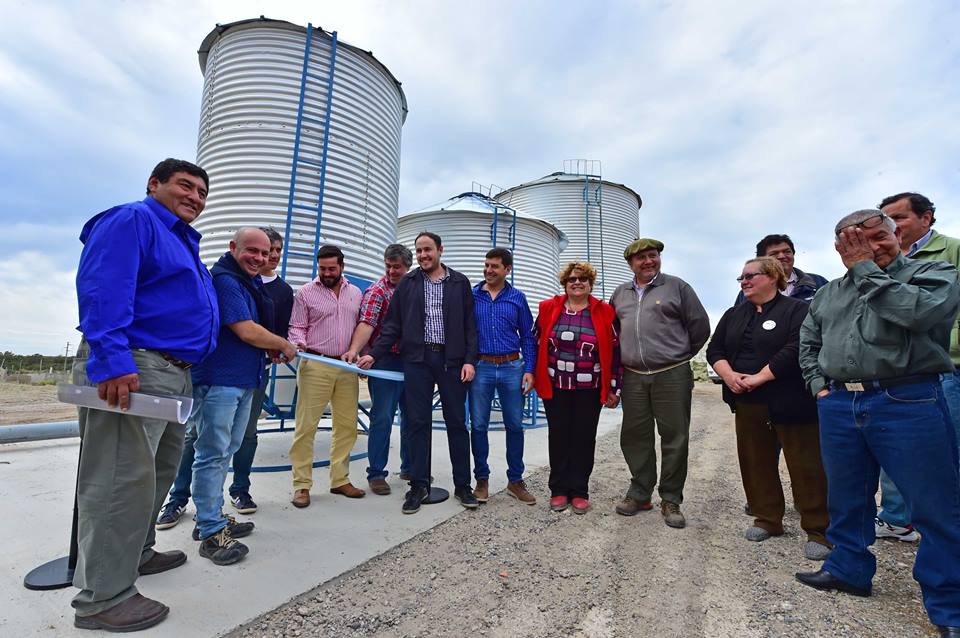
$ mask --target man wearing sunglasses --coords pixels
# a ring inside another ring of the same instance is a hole
[[[880,209],[896,223],[900,231],[900,249],[906,258],[946,261],[960,268],[960,240],[943,235],[932,229],[935,219],[935,205],[926,197],[917,193],[904,192],[887,197],[880,203]],[[881,472],[881,508],[875,520],[875,533],[877,538],[885,538],[908,542],[919,542],[919,534],[912,528],[909,508],[897,487],[885,472]],[[960,441],[960,377],[956,371],[942,375],[943,391]],[[950,355],[955,367],[960,367],[960,344],[957,323],[954,323],[950,340]]]
[[[614,291],[609,303],[615,308],[620,325],[620,344],[624,373],[622,397],[624,411],[621,433],[621,448],[631,473],[631,481],[624,499],[615,509],[618,514],[629,516],[652,509],[651,496],[657,481],[657,463],[654,432],[655,424],[661,438],[661,470],[658,490],[665,524],[674,528],[685,527],[685,519],[680,510],[686,476],[693,381],[690,359],[703,347],[710,335],[709,318],[692,287],[681,279],[661,272],[661,253],[665,245],[657,239],[641,238],[628,245],[624,251],[624,256],[635,276]]]
[[[921,587],[928,616],[944,636],[960,638],[960,476],[957,443],[939,377],[954,369],[949,354],[949,338],[960,304],[957,270],[947,262],[906,259],[900,252],[900,232],[893,220],[875,208],[847,214],[835,227],[835,246],[848,272],[819,291],[801,328],[800,362],[807,386],[817,396],[823,463],[827,475],[830,522],[826,537],[835,547],[820,571],[796,573],[797,580],[815,589],[840,591],[869,597],[877,560],[868,548],[874,538],[875,493],[881,466],[888,472],[912,507],[914,522],[924,539],[918,550],[914,574]]]

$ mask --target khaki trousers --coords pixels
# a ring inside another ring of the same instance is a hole
[[[313,483],[312,474],[314,451],[314,443],[317,427],[328,404],[332,405],[333,425],[330,454],[330,488],[336,488],[349,482],[349,455],[357,439],[357,409],[359,390],[358,378],[355,373],[301,357],[298,367],[297,380],[298,395],[295,416],[295,432],[289,455],[293,471],[293,489],[310,489]]]
[[[790,477],[794,502],[801,516],[801,526],[811,541],[830,546],[825,534],[829,521],[827,506],[827,483],[821,459],[818,423],[796,424],[771,424],[767,405],[736,402],[735,419],[738,455],[745,495],[755,517],[754,525],[776,535],[783,534],[782,522],[785,506],[784,495],[780,479],[778,445],[782,448]]]
[[[183,424],[79,407],[81,446],[77,483],[78,529],[78,557],[73,583],[80,590],[71,602],[79,616],[93,615],[111,608],[137,594],[138,567],[154,556],[155,531],[154,522],[175,476],[183,447],[185,428]],[[191,374],[167,362],[158,353],[133,351],[133,357],[138,369],[141,394],[191,396]],[[91,385],[85,370],[89,348],[84,341],[79,348],[73,369],[74,384]]]

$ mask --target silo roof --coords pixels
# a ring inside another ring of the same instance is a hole
[[[219,24],[204,38],[198,51],[199,63],[201,71],[204,74],[209,53],[216,41],[227,31],[250,28],[266,25],[275,28],[306,33],[306,27],[286,21],[271,19],[261,16],[257,18],[242,20],[223,25]],[[380,69],[395,85],[400,95],[404,122],[408,112],[407,101],[401,83],[383,63],[376,59],[371,51],[367,51],[338,39],[337,46],[343,46],[356,53],[369,59],[373,66]],[[318,31],[330,34],[319,27],[313,27]]]
[[[636,199],[638,204],[638,208],[642,207],[642,200],[639,194],[626,185],[601,179],[599,180],[594,176],[589,176],[567,173],[561,171],[550,174],[538,179],[520,184],[502,191],[496,195],[498,199],[505,194],[509,193],[517,189],[534,185],[558,182],[583,182],[586,178],[594,181],[598,181],[602,184],[613,186],[624,189],[633,195]]]
[[[505,205],[481,193],[475,192],[466,192],[439,203],[419,210],[402,213],[397,217],[402,218],[445,211],[468,212],[484,213],[492,215],[497,208],[503,211],[514,210],[518,218],[532,220],[545,224],[557,232],[561,244],[565,244],[568,240],[566,233],[556,226],[552,221]]]

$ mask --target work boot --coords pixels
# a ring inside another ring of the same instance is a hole
[[[673,528],[685,528],[685,518],[681,512],[679,504],[664,500],[661,504],[661,511],[666,525]]]
[[[389,495],[391,492],[391,488],[384,478],[376,478],[368,481],[371,492],[377,495]]]
[[[529,492],[523,480],[509,482],[507,488],[507,493],[522,503],[529,505],[535,505],[536,501],[535,497]]]
[[[626,496],[615,508],[616,513],[625,516],[631,516],[635,515],[641,511],[647,511],[653,508],[652,504],[649,500],[642,502],[632,497]]]
[[[201,556],[209,559],[216,564],[222,566],[236,563],[246,556],[249,550],[247,546],[231,537],[230,528],[225,526],[222,530],[202,540],[198,551]]]
[[[488,479],[477,479],[475,488],[473,491],[474,496],[479,503],[487,503],[489,498],[489,490]]]

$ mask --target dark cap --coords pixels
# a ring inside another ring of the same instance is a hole
[[[627,246],[623,252],[625,260],[629,261],[632,256],[640,252],[650,249],[655,249],[659,252],[662,252],[664,248],[664,244],[656,239],[646,238],[639,238]]]

